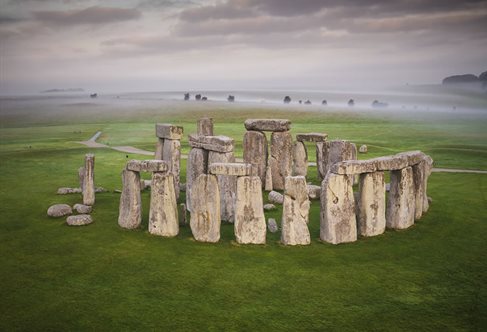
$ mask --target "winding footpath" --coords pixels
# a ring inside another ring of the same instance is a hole
[[[140,149],[130,146],[109,146],[95,141],[101,136],[102,132],[98,130],[89,140],[77,142],[91,148],[109,148],[120,152],[150,156],[154,156],[154,152],[149,151]],[[487,170],[475,170],[461,169],[439,168],[433,168],[432,171],[434,172],[457,173],[487,174]],[[308,166],[316,166],[316,162],[310,162]],[[236,158],[236,162],[243,162],[242,158]],[[181,158],[187,159],[187,155],[181,155]]]

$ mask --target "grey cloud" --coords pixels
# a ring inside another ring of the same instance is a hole
[[[85,9],[77,10],[55,11],[37,11],[33,12],[34,18],[38,20],[49,24],[69,26],[70,25],[81,25],[85,24],[92,25],[99,25],[137,19],[141,16],[141,12],[136,9],[130,9],[110,7],[105,7],[93,6]]]

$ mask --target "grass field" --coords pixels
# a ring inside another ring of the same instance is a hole
[[[117,225],[119,194],[112,191],[121,187],[120,172],[128,158],[144,158],[107,149],[88,149],[75,142],[88,139],[97,130],[104,132],[99,142],[111,145],[129,145],[152,150],[155,143],[154,122],[172,122],[183,125],[186,133],[194,132],[197,117],[208,115],[215,119],[215,132],[236,138],[236,155],[242,154],[243,120],[249,117],[287,117],[293,120],[293,132],[328,132],[330,139],[341,138],[368,145],[370,153],[359,158],[367,158],[419,148],[432,156],[436,166],[487,170],[487,124],[485,119],[455,118],[430,119],[398,118],[374,114],[329,112],[323,113],[264,109],[226,110],[216,107],[164,113],[161,109],[122,113],[118,116],[86,112],[60,116],[56,113],[27,111],[17,116],[3,116],[0,131],[0,288],[0,330],[259,330],[327,330],[412,331],[438,330],[481,331],[487,327],[487,176],[483,174],[432,174],[429,184],[429,195],[433,200],[430,210],[414,227],[404,231],[389,231],[378,237],[362,239],[350,244],[335,246],[319,242],[319,202],[312,203],[310,219],[311,245],[306,247],[286,247],[279,244],[279,234],[268,234],[266,246],[243,246],[235,244],[232,225],[223,224],[221,241],[217,244],[196,243],[188,227],[183,227],[176,238],[169,239],[152,236],[147,232],[149,192],[144,192],[143,228],[128,232]],[[80,195],[57,196],[58,186],[77,186],[77,170],[88,151],[96,154],[96,184],[112,190],[97,195],[93,215],[95,222],[87,227],[69,228],[63,220],[46,217],[46,209],[53,203],[75,204],[81,201]],[[310,168],[310,181],[316,182],[316,169]],[[280,220],[280,210],[265,214]],[[183,142],[183,153],[188,151],[186,138]]]

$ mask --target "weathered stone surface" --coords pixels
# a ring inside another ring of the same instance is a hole
[[[234,222],[235,209],[236,191],[237,178],[233,176],[223,175],[217,175],[220,191],[220,198],[221,220],[230,222]],[[235,162],[235,158],[233,152],[223,153],[215,152],[210,150],[208,157],[208,164],[210,165],[214,163],[231,163]]]
[[[84,185],[84,181],[85,169],[84,167],[80,167],[78,170],[79,186],[79,187],[81,190],[81,192]]]
[[[374,161],[366,160],[348,160],[340,162],[334,164],[330,166],[330,171],[337,174],[348,175],[352,175],[364,173],[371,173],[376,171],[376,164]]]
[[[78,193],[82,193],[82,189],[80,188],[76,188],[62,187],[57,189],[57,194],[61,195],[72,194]]]
[[[415,209],[415,200],[414,189],[413,172],[411,167],[407,167],[400,170],[390,172],[391,186],[387,202],[386,217],[386,227],[394,229],[404,229],[414,225]]]
[[[404,152],[396,154],[396,156],[406,157],[408,162],[408,166],[412,166],[417,164],[424,160],[425,156],[425,155],[423,152],[419,151],[406,151],[408,152]]]
[[[265,191],[271,191],[273,190],[272,179],[272,171],[270,166],[269,164],[266,168],[266,173],[265,184],[264,189],[265,187]]]
[[[326,176],[322,183],[321,196],[320,234],[320,240],[334,244],[357,241],[357,229],[355,211],[355,205],[352,187],[352,178],[346,175],[340,175],[329,172]]]
[[[175,237],[179,232],[179,224],[176,197],[174,190],[174,178],[172,174],[167,175],[163,173],[155,172],[152,173],[151,194],[150,203],[149,224],[148,228],[150,233],[156,235],[167,237]]]
[[[370,162],[374,162],[376,165],[376,170],[378,171],[399,170],[404,168],[408,166],[408,161],[407,156],[404,156],[396,155],[394,156],[387,156],[370,159],[369,160]]]
[[[157,138],[155,153],[155,155],[154,159],[159,160],[163,160],[163,156],[164,140],[163,138]]]
[[[248,131],[244,134],[243,143],[243,156],[244,162],[252,165],[253,169],[253,174],[259,175],[263,184],[266,180],[266,173],[268,154],[268,146],[267,139],[264,133],[257,131]]]
[[[193,183],[199,175],[207,173],[208,157],[208,152],[202,149],[194,148],[190,150],[187,161],[186,174],[186,203],[188,211],[192,211],[191,206],[191,192]]]
[[[361,145],[359,149],[359,153],[366,153],[368,152],[368,148],[367,145],[363,144],[365,145]]]
[[[122,172],[122,179],[123,187],[120,199],[118,223],[120,227],[131,229],[139,227],[142,219],[142,212],[140,188],[140,173],[124,169]]]
[[[424,185],[423,206],[423,213],[425,213],[429,210],[430,200],[427,194],[428,179],[431,174],[433,166],[433,161],[431,157],[426,155],[424,159],[425,164],[424,165],[425,169],[424,170]]]
[[[220,212],[220,195],[218,183],[216,176],[203,174],[197,177],[193,184],[191,192],[191,197],[192,207],[190,219],[190,226],[195,240],[203,242],[218,242],[220,238],[221,213]]]
[[[51,217],[61,217],[72,214],[72,207],[67,204],[56,204],[51,206],[50,206],[47,211],[47,215]]]
[[[328,141],[329,145],[328,162],[327,170],[335,163],[347,160],[356,160],[356,145],[348,141],[342,140]]]
[[[80,215],[69,216],[66,221],[66,223],[70,226],[82,226],[90,224],[94,221],[93,220],[91,216],[87,214],[78,214]]]
[[[297,134],[296,136],[296,140],[300,142],[325,142],[328,136],[326,133],[307,133],[303,134]]]
[[[308,228],[310,202],[308,198],[308,192],[305,176],[298,176],[294,177],[286,177],[283,211],[281,225],[282,229],[281,234],[281,242],[286,245],[306,245],[310,244],[310,234]]]
[[[273,132],[271,136],[271,145],[270,149],[271,151],[269,159],[269,164],[271,167],[273,189],[278,190],[284,189],[285,178],[291,175],[292,171],[292,136],[287,130],[282,132]]]
[[[180,168],[181,148],[181,144],[180,140],[165,139],[164,141],[163,156],[163,160],[167,162],[168,168],[168,172],[173,175],[176,198],[177,199],[179,198],[180,190],[179,186],[180,182]]]
[[[425,200],[424,197],[426,195],[425,186],[426,163],[423,159],[421,162],[413,166],[412,165],[413,175],[414,188],[415,202],[415,220],[419,220],[423,213],[423,205]]]
[[[256,176],[245,176],[237,178],[237,195],[235,209],[235,224],[234,229],[237,243],[244,244],[265,244],[266,240],[266,222],[263,209],[262,188],[260,177]]]
[[[95,187],[95,193],[99,193],[108,192],[108,190],[103,187]]]
[[[292,172],[294,176],[305,176],[307,175],[308,165],[308,160],[307,149],[304,143],[300,141],[296,141],[293,145],[293,172]]]
[[[268,221],[268,228],[269,232],[274,233],[276,233],[278,230],[279,229],[277,223],[275,219],[271,218],[269,218]]]
[[[179,203],[179,209],[178,213],[179,223],[180,226],[184,226],[187,225],[187,212],[186,205],[185,203],[181,203],[180,205]]]
[[[320,186],[308,184],[307,186],[308,194],[309,199],[313,200],[318,199],[320,198],[321,192],[321,188]]]
[[[283,195],[280,193],[275,191],[271,191],[270,193],[269,191],[268,198],[269,202],[277,204],[283,204],[284,200],[284,195]]]
[[[326,176],[328,159],[328,146],[327,142],[317,142],[316,145],[316,159],[317,163],[318,179],[321,181]]]
[[[266,204],[263,206],[264,210],[269,211],[277,209],[275,208],[277,207],[273,204],[267,203],[269,204]]]
[[[75,209],[77,213],[82,214],[90,214],[92,211],[92,206],[81,204],[75,204],[73,207],[74,211]]]
[[[264,131],[278,132],[285,131],[289,131],[291,127],[291,122],[286,119],[247,119],[244,124],[247,130]]]
[[[359,185],[359,193],[357,202],[357,223],[359,235],[366,236],[373,236],[381,234],[385,231],[386,224],[385,211],[385,191],[384,172],[375,172],[373,173],[360,174]]]
[[[94,205],[95,201],[95,193],[94,174],[94,170],[95,156],[92,154],[86,154],[85,157],[85,167],[84,165],[85,170],[83,184],[83,204],[88,205]]]
[[[158,138],[167,139],[178,140],[182,139],[183,135],[183,127],[171,125],[172,124],[167,124],[157,123],[156,126],[156,135]]]
[[[189,134],[189,145],[194,148],[201,148],[205,149],[209,151],[222,152],[220,153],[232,152],[234,149],[234,141],[232,138],[225,136],[200,136],[193,134]]]
[[[197,121],[197,133],[198,135],[207,136],[212,136],[214,135],[213,126],[213,119],[211,118],[202,118]]]
[[[208,173],[216,175],[242,176],[249,176],[251,172],[251,165],[244,163],[213,163],[209,165]]]
[[[126,167],[127,170],[137,172],[167,172],[168,170],[168,164],[169,163],[164,160],[131,160],[127,162]]]

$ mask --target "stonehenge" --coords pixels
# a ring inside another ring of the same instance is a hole
[[[163,160],[167,162],[169,174],[173,174],[176,199],[179,199],[180,190],[179,186],[180,182],[180,170],[181,148],[181,140],[183,136],[183,127],[175,126],[171,124],[157,123],[155,129],[157,140],[155,155],[155,160]]]

